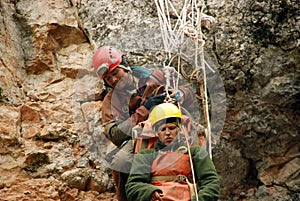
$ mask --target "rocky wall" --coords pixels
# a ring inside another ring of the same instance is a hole
[[[105,44],[115,45],[127,53],[129,62],[135,65],[160,65],[164,59],[162,39],[154,1],[132,0],[99,1],[93,0],[55,0],[50,1],[16,0],[0,0],[0,126],[0,200],[110,200],[114,198],[113,186],[109,169],[102,163],[101,158],[113,146],[106,146],[110,143],[101,134],[101,103],[99,99],[103,85],[94,74],[91,64],[92,52],[99,46]],[[217,108],[226,111],[226,117],[218,143],[213,150],[213,159],[222,181],[222,194],[219,200],[288,200],[295,201],[300,200],[299,155],[299,51],[299,3],[295,0],[275,1],[263,0],[223,1],[206,0],[205,13],[214,17],[216,21],[214,28],[203,30],[206,38],[205,50],[208,58],[220,77],[226,93],[226,101]]]

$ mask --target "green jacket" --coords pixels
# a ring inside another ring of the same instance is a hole
[[[158,153],[157,151],[163,148],[166,149],[171,149],[171,147],[166,147],[162,143],[158,141],[155,145],[155,151],[150,149],[142,150],[140,153],[136,155],[131,168],[131,173],[126,184],[126,191],[127,197],[129,201],[149,201],[151,194],[155,191],[161,191],[158,187],[151,184],[151,169],[152,163],[156,158]],[[213,163],[205,149],[199,146],[192,146],[190,150],[192,155],[198,194],[198,201],[217,201],[220,193],[220,180]],[[174,144],[173,150],[182,145],[182,144]],[[196,200],[195,197],[191,200]]]

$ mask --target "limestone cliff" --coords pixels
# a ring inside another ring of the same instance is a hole
[[[0,200],[110,200],[114,198],[114,190],[109,169],[99,159],[110,148],[109,143],[101,134],[101,103],[99,99],[103,85],[94,74],[91,64],[91,57],[96,47],[105,44],[112,44],[127,52],[130,63],[135,65],[160,64],[164,57],[160,54],[162,40],[154,1],[134,0],[91,0],[87,1],[63,0],[0,0],[0,177]],[[269,1],[265,0],[253,1],[247,0],[241,1],[207,0],[205,12],[217,19],[214,28],[204,30],[206,40],[205,49],[211,62],[217,70],[226,94],[226,101],[218,108],[226,111],[224,127],[218,128],[220,132],[220,139],[213,151],[213,158],[222,182],[222,195],[219,200],[257,200],[262,201],[285,200],[296,201],[300,200],[299,117],[299,45],[300,9],[298,0]]]

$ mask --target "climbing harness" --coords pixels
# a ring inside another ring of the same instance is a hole
[[[185,146],[181,146],[173,151],[169,150],[165,151],[159,150],[158,154],[152,164],[152,168],[151,172],[152,174],[151,179],[151,183],[158,186],[164,192],[165,200],[176,200],[191,201],[192,197],[196,196],[196,191],[194,181],[196,181],[192,179],[192,173],[191,168],[193,167],[190,163],[190,158],[188,154],[186,154],[189,149]]]

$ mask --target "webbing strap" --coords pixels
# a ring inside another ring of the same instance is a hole
[[[175,181],[180,183],[185,182],[188,184],[190,192],[191,197],[195,196],[195,192],[194,185],[188,180],[192,180],[192,178],[190,177],[188,177],[184,175],[169,176],[165,175],[160,175],[162,176],[154,176],[151,178],[151,182],[164,181],[168,182],[169,181]]]
[[[174,176],[168,175],[162,175],[160,176],[154,176],[151,178],[151,182],[164,181],[175,181],[180,183],[181,182],[187,182],[189,178],[187,176],[183,175],[178,175]]]

